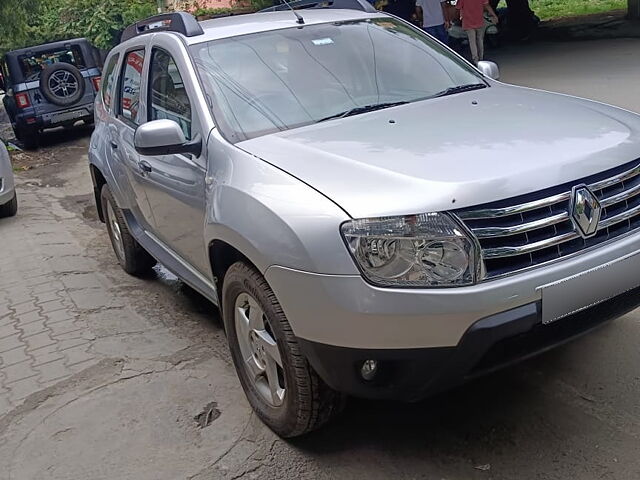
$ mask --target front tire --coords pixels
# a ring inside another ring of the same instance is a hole
[[[147,273],[157,262],[133,237],[130,232],[122,211],[117,205],[114,198],[107,185],[102,186],[101,195],[101,203],[103,211],[103,217],[107,226],[107,230],[115,253],[119,263],[125,272],[137,276]]]
[[[12,199],[4,205],[0,205],[0,218],[3,218],[15,216],[17,214],[18,204],[17,195],[14,191],[14,195]]]
[[[343,409],[345,397],[327,386],[312,368],[302,353],[288,321],[274,293],[262,275],[244,262],[237,262],[230,267],[224,278],[222,296],[222,309],[225,327],[232,356],[241,384],[251,405],[260,419],[277,434],[285,438],[299,436],[319,428]]]

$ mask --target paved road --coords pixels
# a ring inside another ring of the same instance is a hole
[[[17,159],[18,164],[35,164],[37,168],[19,173],[20,212],[16,218],[0,221],[0,480],[63,479],[299,479],[570,479],[636,479],[640,477],[640,349],[640,315],[635,312],[593,334],[527,363],[419,404],[407,405],[353,400],[338,421],[312,436],[292,442],[278,440],[251,414],[229,361],[221,324],[212,306],[160,267],[149,278],[137,279],[126,275],[118,268],[103,227],[96,218],[86,164],[87,131],[50,133],[36,157]],[[639,62],[627,64],[640,49],[640,41],[623,40],[536,46],[499,52],[504,80],[598,98],[640,111]],[[195,418],[203,413],[213,421],[205,427]]]

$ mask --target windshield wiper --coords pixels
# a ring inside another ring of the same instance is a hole
[[[480,89],[486,88],[488,86],[483,83],[477,83],[475,84],[469,84],[450,87],[432,96],[435,97],[440,97],[458,93]]]
[[[350,116],[369,112],[383,109],[395,106],[403,105],[409,103],[408,101],[400,101],[396,102],[390,102],[374,104],[358,107],[353,108],[349,110],[332,115],[318,120],[318,123],[333,119],[342,118]]]

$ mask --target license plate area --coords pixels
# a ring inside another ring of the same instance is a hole
[[[542,323],[547,324],[601,303],[625,292],[640,286],[640,251],[575,275],[540,287],[542,302]]]
[[[87,109],[83,108],[84,109],[80,109],[69,111],[49,114],[44,116],[46,120],[47,118],[52,124],[59,123],[79,119],[90,115]]]

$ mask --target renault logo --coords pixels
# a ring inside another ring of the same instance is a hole
[[[586,187],[577,187],[574,191],[573,195],[572,214],[573,219],[579,228],[581,235],[586,238],[596,233],[601,214],[601,207],[598,201],[591,191]]]

